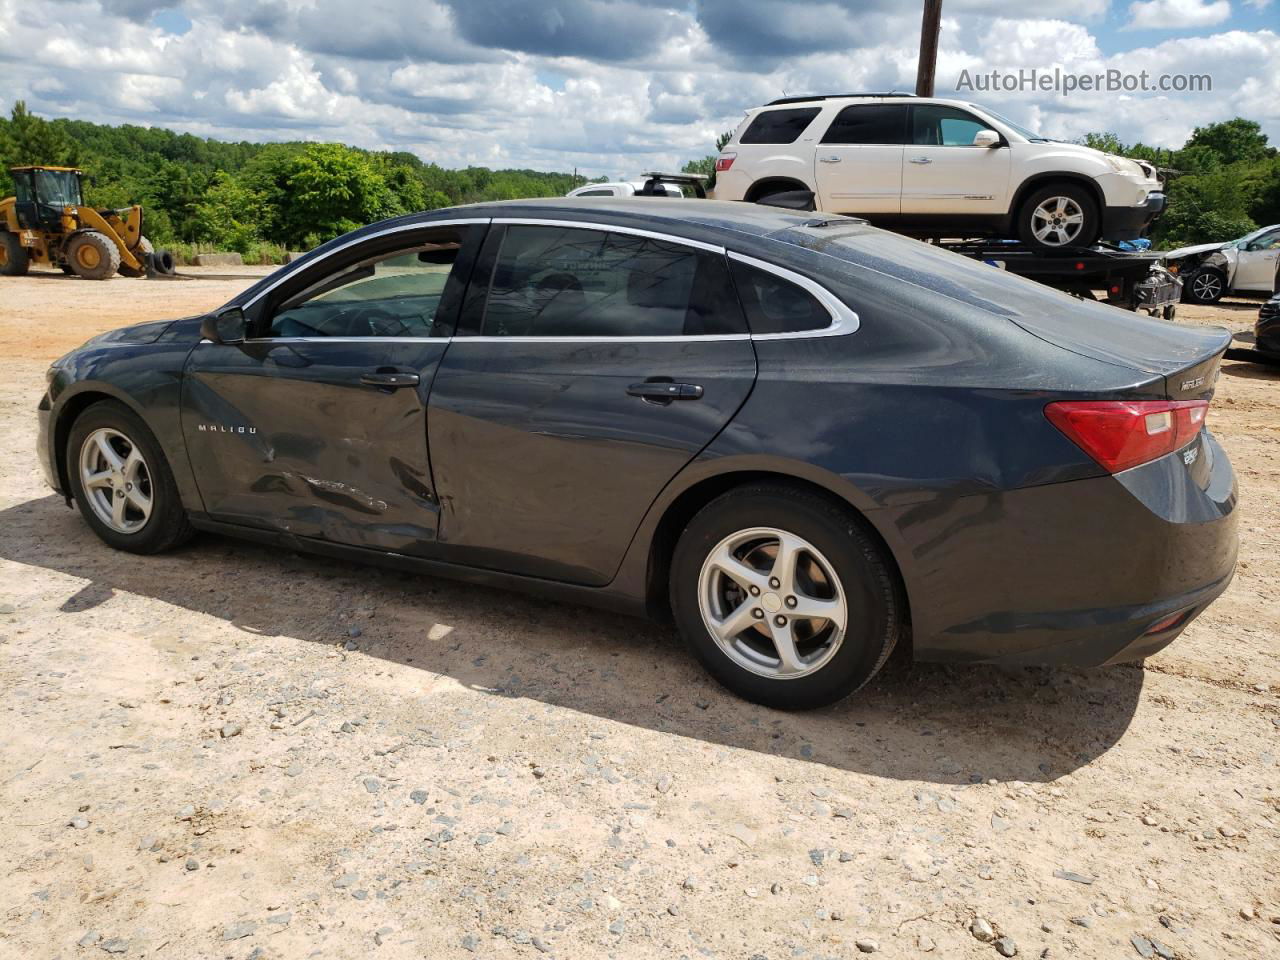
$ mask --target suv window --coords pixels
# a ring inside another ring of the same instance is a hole
[[[832,325],[832,316],[826,307],[807,291],[777,275],[735,260],[731,260],[732,275],[752,334],[792,333],[823,329]]]
[[[328,276],[286,302],[272,315],[268,337],[431,337],[433,323],[461,244],[449,239],[439,243],[422,244],[349,266],[335,275]]]
[[[789,144],[795,142],[821,110],[817,107],[762,111],[756,115],[739,139],[741,144]]]
[[[844,108],[832,122],[821,142],[825,144],[889,145],[897,145],[905,143],[906,107],[900,104],[856,104]]]
[[[912,106],[912,144],[920,145],[973,146],[974,135],[990,126],[967,112],[950,106],[925,104]]]
[[[605,188],[603,189],[588,190],[577,192],[573,195],[580,197],[603,196],[610,197],[615,195],[612,189]]]
[[[486,336],[620,337],[731,334],[746,333],[744,320],[737,306],[724,257],[653,238],[577,228],[515,225],[507,227],[495,263],[479,334]]]

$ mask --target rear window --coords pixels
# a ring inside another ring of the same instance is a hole
[[[820,111],[818,107],[763,111],[755,116],[738,141],[743,144],[789,144],[794,142],[803,132]]]
[[[905,143],[906,107],[899,104],[859,104],[844,108],[836,117],[822,139],[823,144],[896,145]]]
[[[792,333],[824,329],[832,324],[832,314],[810,293],[781,277],[735,260],[731,260],[731,271],[752,335]]]

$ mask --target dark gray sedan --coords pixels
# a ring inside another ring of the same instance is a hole
[[[1068,297],[1018,277],[852,220],[735,203],[576,199],[504,203],[440,210],[376,224],[332,241],[261,281],[209,316],[129,327],[97,338],[55,363],[40,408],[40,458],[48,478],[110,546],[144,554],[171,548],[200,529],[672,619],[708,671],[740,695],[779,708],[825,705],[865,685],[900,641],[919,659],[1091,665],[1142,658],[1167,644],[1226,587],[1236,563],[1236,486],[1228,458],[1204,426],[1227,333],[1184,328]]]

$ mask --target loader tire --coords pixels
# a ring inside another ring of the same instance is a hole
[[[137,246],[130,251],[142,266],[137,269],[121,264],[118,271],[122,276],[133,277],[144,277],[147,273],[147,258],[155,252],[151,241],[144,236],[139,239]]]
[[[120,253],[114,241],[99,231],[85,230],[72,236],[67,245],[66,257],[77,275],[85,279],[104,280],[113,276],[118,272],[120,264]]]
[[[29,266],[29,251],[22,246],[17,235],[8,231],[0,231],[0,275],[13,276],[19,276],[27,273]]]

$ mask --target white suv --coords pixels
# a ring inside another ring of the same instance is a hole
[[[1154,168],[1149,164],[1042,137],[978,105],[902,94],[788,97],[749,111],[718,157],[715,192],[718,199],[755,201],[789,191],[811,191],[818,210],[861,216],[883,226],[918,235],[954,237],[980,234],[1016,238],[1039,249],[1088,246],[1100,238],[1117,241],[1139,238],[1164,207],[1165,198]]]

